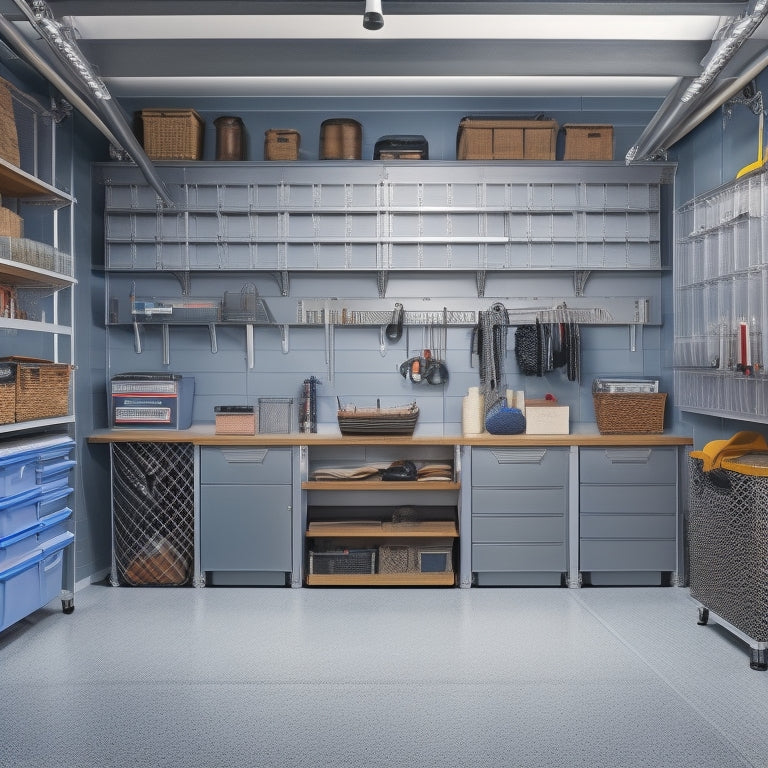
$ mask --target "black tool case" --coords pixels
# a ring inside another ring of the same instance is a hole
[[[375,142],[373,160],[403,159],[422,160],[428,160],[428,143],[424,135],[387,135],[380,138]]]

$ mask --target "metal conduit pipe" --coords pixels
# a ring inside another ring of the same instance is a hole
[[[70,104],[80,112],[114,145],[122,148],[120,143],[101,119],[91,108],[55,70],[43,59],[39,55],[17,30],[15,26],[0,13],[0,34],[8,45],[26,62],[66,97]]]
[[[0,30],[4,35],[8,32],[7,40],[12,43],[18,54],[62,93],[72,105],[76,108],[115,146],[127,152],[142,172],[148,182],[166,205],[173,208],[174,203],[165,185],[128,124],[118,106],[114,103],[105,86],[101,85],[106,98],[97,98],[87,95],[90,104],[79,95],[72,84],[73,77],[80,85],[80,74],[66,66],[63,72],[59,72],[34,49],[4,16],[0,13]],[[38,35],[47,42],[58,58],[61,54],[39,27],[32,11],[24,0],[13,0],[24,14]],[[78,48],[71,43],[81,57],[85,61]],[[102,113],[103,119],[94,110]],[[82,89],[86,91],[85,82]],[[62,58],[62,64],[67,63]]]
[[[626,164],[655,159],[741,88],[735,86],[732,90],[726,85],[717,82],[717,78],[739,49],[768,15],[768,0],[756,0],[751,13],[734,20],[726,30],[724,39],[712,47],[703,71],[697,78],[683,78],[674,91],[670,92],[635,144],[628,152],[625,159]],[[739,75],[737,79],[746,83],[755,77],[756,73],[749,76]],[[754,72],[754,65],[749,65],[749,70]],[[729,95],[719,98],[727,91]]]

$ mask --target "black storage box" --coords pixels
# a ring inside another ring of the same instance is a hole
[[[375,142],[373,160],[403,159],[428,160],[428,143],[424,135],[385,135]]]

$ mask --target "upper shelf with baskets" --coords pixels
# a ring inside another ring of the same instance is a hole
[[[491,270],[661,270],[661,185],[672,179],[672,166],[655,164],[627,168],[614,162],[582,165],[499,163],[327,162],[306,163],[231,163],[161,164],[159,168],[175,204],[165,208],[135,166],[117,164],[101,165],[96,172],[105,186],[105,267],[111,271],[178,271],[263,270],[282,274],[285,295],[289,272],[334,271],[375,272],[379,278],[391,271],[451,270],[481,273]]]

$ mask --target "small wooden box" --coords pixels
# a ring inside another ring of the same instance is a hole
[[[264,159],[271,161],[293,161],[298,160],[299,156],[300,140],[300,135],[298,131],[291,129],[270,129],[265,131],[264,154]]]
[[[203,151],[204,121],[194,109],[146,109],[139,112],[138,126],[145,152],[151,160],[201,160]]]
[[[214,408],[215,416],[215,434],[236,435],[255,435],[257,430],[257,416],[254,406],[217,406]]]
[[[485,118],[465,117],[460,121],[457,142],[457,160],[555,160],[558,125],[554,120],[524,120],[508,118]]]
[[[613,160],[614,137],[612,125],[593,125],[565,124],[563,128],[565,136],[564,160]]]

